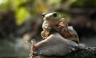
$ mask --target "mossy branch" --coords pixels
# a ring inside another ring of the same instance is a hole
[[[69,54],[65,56],[43,56],[39,55],[39,56],[34,55],[28,58],[96,58],[96,47],[87,47],[87,48],[83,50],[79,50],[75,52]]]

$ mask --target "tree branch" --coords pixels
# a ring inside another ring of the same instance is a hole
[[[39,55],[39,56],[34,55],[28,58],[96,58],[96,47],[87,47],[87,48],[83,50],[79,50],[75,52],[73,52],[65,56],[43,56]]]

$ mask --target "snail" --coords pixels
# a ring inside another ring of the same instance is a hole
[[[63,56],[68,54],[79,49],[79,48],[78,44],[73,41],[63,38],[59,33],[54,33],[52,34],[51,34],[45,39],[37,43],[36,44],[32,43],[31,50],[31,54],[29,55],[40,55],[53,56],[51,55],[59,56]]]
[[[72,26],[68,26],[68,24],[64,18],[60,18],[58,14],[55,12],[51,13],[49,13],[47,14],[43,13],[42,17],[43,15],[43,19],[44,21],[42,25],[43,31],[42,30],[41,35],[44,39],[41,41],[35,44],[34,43],[32,40],[31,50],[30,53],[31,51],[30,55],[38,55],[53,56],[51,55],[59,56],[63,56],[75,51],[77,51],[79,49],[84,49],[87,47],[84,45],[79,43],[79,39],[77,34],[73,27]]]

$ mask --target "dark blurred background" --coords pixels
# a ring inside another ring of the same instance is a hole
[[[30,44],[27,43],[24,41],[28,41],[30,43],[32,39],[35,43],[41,40],[42,40],[41,34],[42,28],[42,24],[43,20],[41,15],[42,15],[43,12],[49,13],[50,12],[56,12],[61,15],[61,18],[65,18],[66,20],[69,24],[69,26],[73,26],[74,28],[77,32],[79,36],[80,40],[81,43],[85,43],[88,46],[96,47],[96,0],[0,0],[0,58],[6,57],[15,58],[25,58],[29,55],[30,51]]]

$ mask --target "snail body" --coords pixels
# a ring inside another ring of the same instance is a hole
[[[58,33],[54,33],[50,35],[45,39],[41,41],[34,45],[34,48],[32,45],[32,48],[33,54],[38,55],[44,55],[49,56],[54,55],[59,56],[63,56],[72,52],[78,50],[78,44],[70,40],[68,40],[64,38]]]

